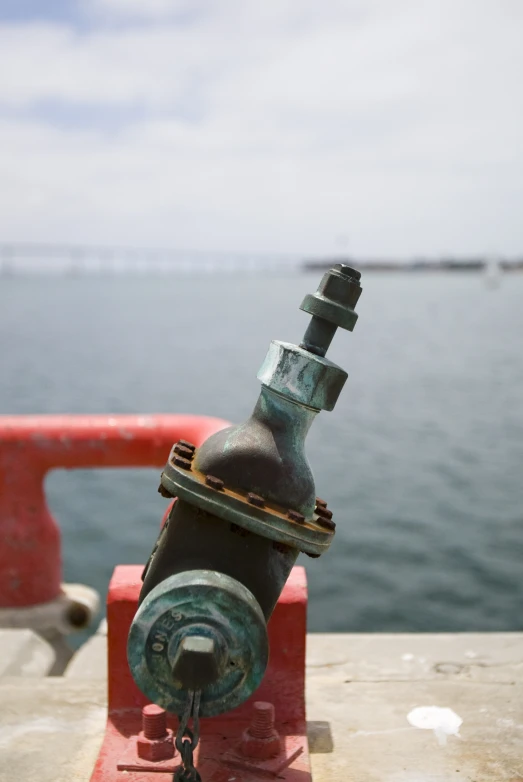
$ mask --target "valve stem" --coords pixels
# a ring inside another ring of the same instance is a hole
[[[360,272],[345,264],[335,264],[323,277],[315,294],[307,294],[300,308],[312,315],[311,319],[299,347],[324,358],[338,327],[352,331],[357,319],[354,309],[362,290],[359,281],[361,277]]]

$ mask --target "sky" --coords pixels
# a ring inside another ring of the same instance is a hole
[[[333,254],[387,258],[494,253],[523,256],[523,3],[517,0],[54,0],[0,0],[0,241],[39,241],[178,248],[226,252]]]

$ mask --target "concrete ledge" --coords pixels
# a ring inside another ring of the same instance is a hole
[[[99,626],[95,635],[90,638],[76,653],[71,660],[64,673],[65,678],[80,679],[101,679],[105,680],[107,677],[107,624],[106,619],[103,619]]]
[[[425,680],[441,681],[446,679],[488,682],[512,682],[515,677],[522,681],[522,672],[516,667],[523,664],[523,633],[502,633],[380,634],[307,634],[307,670],[309,677],[318,674],[357,681],[402,681]]]
[[[0,718],[0,782],[88,782],[102,741],[106,718],[106,682],[86,681],[80,682],[70,681],[61,677],[50,677],[36,681],[27,679],[7,678],[0,681],[0,700],[2,707]]]
[[[315,782],[523,782],[523,633],[494,634],[308,635],[307,710],[312,765]],[[38,679],[6,678],[0,681],[0,781],[88,782],[105,727],[106,684],[98,668],[95,676]],[[434,706],[452,709],[463,721],[458,735],[449,735],[443,744],[433,729],[424,730],[410,726],[406,716],[415,708]],[[104,642],[102,636],[93,646],[99,654]]]
[[[55,654],[51,646],[33,631],[28,629],[0,629],[0,677],[10,676],[39,677],[46,676],[53,666],[55,659]]]
[[[523,782],[523,633],[468,634],[312,634],[308,636],[307,675],[307,713],[314,780],[352,780],[356,782]],[[450,734],[442,745],[436,731],[413,728],[406,717],[415,708],[433,706],[452,709],[463,721],[458,736]]]

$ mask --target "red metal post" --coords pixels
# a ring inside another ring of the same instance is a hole
[[[260,782],[260,777],[283,779],[287,782],[311,782],[305,718],[305,661],[307,594],[305,571],[303,567],[294,567],[268,625],[270,648],[269,664],[262,684],[249,700],[233,711],[201,722],[201,740],[196,752],[197,766],[205,782],[225,782],[233,777],[239,782]],[[127,782],[144,782],[144,771],[154,772],[156,782],[171,782],[173,770],[181,762],[178,756],[171,760],[149,765],[139,759],[135,741],[142,727],[142,709],[147,701],[134,682],[127,664],[126,645],[130,625],[136,611],[141,584],[142,566],[118,566],[109,585],[107,608],[108,630],[108,718],[104,741],[90,782],[121,782],[123,770]],[[275,725],[281,740],[282,751],[276,758],[260,759],[245,757],[241,750],[242,735],[251,722],[254,704],[258,700],[272,704],[275,716]],[[168,714],[168,727],[176,732],[176,719]]]
[[[224,420],[208,417],[184,415],[79,415],[61,416],[0,416],[0,608],[33,606],[52,601],[60,594],[61,574],[61,539],[59,529],[47,506],[44,487],[46,473],[57,468],[147,467],[163,467],[173,442],[182,438],[198,446],[208,437],[228,424]]]

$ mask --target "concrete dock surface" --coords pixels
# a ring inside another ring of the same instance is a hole
[[[307,638],[307,719],[314,782],[523,782],[523,633],[468,633],[464,634],[309,634]],[[5,782],[88,782],[103,736],[106,713],[106,640],[103,627],[77,654],[62,677],[46,676],[53,661],[29,631],[0,631],[0,647],[4,659],[0,671],[0,781]],[[16,639],[13,633],[26,633]]]

